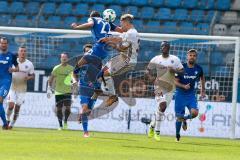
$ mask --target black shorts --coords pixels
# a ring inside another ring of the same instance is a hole
[[[55,95],[55,99],[56,105],[57,107],[70,106],[71,106],[71,94],[65,94],[61,95]]]

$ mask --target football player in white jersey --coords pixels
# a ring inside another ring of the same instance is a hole
[[[109,98],[106,102],[107,106],[111,106],[113,103],[117,101],[117,97],[115,93],[114,85],[112,77],[113,76],[117,74],[120,74],[126,71],[131,69],[136,65],[137,61],[137,55],[138,57],[140,39],[139,35],[133,24],[133,22],[134,16],[130,14],[126,14],[122,15],[120,20],[121,24],[121,28],[123,32],[117,37],[107,37],[100,40],[102,42],[110,43],[111,45],[119,51],[118,55],[110,59],[107,63],[103,68],[103,74],[105,78],[106,76],[106,85],[105,87],[107,88],[108,92],[111,96]]]
[[[26,47],[22,46],[18,48],[18,56],[17,60],[19,68],[19,72],[17,72],[13,73],[12,78],[12,82],[10,90],[8,96],[8,101],[7,120],[9,125],[9,129],[13,128],[14,125],[19,115],[20,107],[24,102],[25,96],[27,89],[27,81],[30,80],[34,79],[34,67],[32,62],[27,59],[26,58]],[[14,113],[12,121],[11,120],[11,116],[13,112],[14,109]]]
[[[164,40],[161,44],[161,46],[162,54],[154,57],[150,62],[147,69],[149,74],[154,70],[156,71],[156,78],[153,79],[154,81],[155,98],[158,104],[158,106],[156,112],[156,116],[152,121],[150,125],[150,127],[148,135],[149,137],[153,137],[154,135],[155,140],[159,141],[160,139],[160,125],[164,115],[165,110],[172,100],[173,92],[175,89],[174,83],[175,73],[181,74],[184,70],[180,60],[179,58],[173,55],[169,54],[170,46],[169,42],[165,41]]]

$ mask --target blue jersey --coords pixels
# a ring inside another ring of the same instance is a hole
[[[97,42],[102,38],[107,37],[111,34],[108,33],[112,30],[115,30],[116,26],[113,24],[111,24],[99,17],[92,17],[94,18],[89,18],[88,22],[89,21],[93,21],[94,24],[91,30],[92,35],[94,40],[94,45],[92,50],[91,55],[94,55],[101,59],[105,59],[107,57],[108,53],[107,48],[105,43]]]
[[[16,66],[18,65],[17,61],[17,57],[16,55],[11,53],[12,52],[2,53],[0,51],[0,74],[1,80],[8,79],[8,80],[12,78],[12,73],[9,73],[9,67],[10,69],[13,65]]]
[[[190,84],[190,89],[186,90],[182,88],[178,87],[176,87],[176,94],[180,93],[181,94],[194,94],[195,96],[196,92],[196,88],[195,87],[197,83],[203,75],[203,72],[202,67],[196,64],[195,64],[193,68],[189,68],[187,64],[188,63],[184,63],[183,65],[184,69],[184,74],[182,75],[176,75],[176,78],[178,78],[180,83],[183,84]]]

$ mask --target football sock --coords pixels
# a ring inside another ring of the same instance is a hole
[[[179,135],[180,133],[180,131],[182,123],[181,121],[176,120],[175,127],[176,125],[176,135]]]
[[[0,103],[0,116],[3,122],[3,125],[6,126],[7,124],[7,122],[4,109],[3,107],[3,103]]]
[[[57,109],[57,116],[60,128],[61,127],[63,127],[62,120],[63,118],[62,109],[63,108],[59,107]]]
[[[68,119],[71,112],[70,109],[70,107],[66,107],[65,111],[64,120],[65,124],[66,123]]]
[[[82,122],[83,130],[84,132],[88,132],[88,118],[86,113],[83,113],[82,116]]]
[[[162,120],[162,116],[164,116],[164,114],[165,113],[161,112],[158,111],[156,115],[156,120],[155,131],[160,131],[160,125]]]

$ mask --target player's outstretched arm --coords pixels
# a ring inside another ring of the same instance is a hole
[[[92,21],[79,25],[77,23],[73,23],[72,22],[71,27],[76,30],[81,30],[88,29],[92,28],[94,24],[93,21]]]

